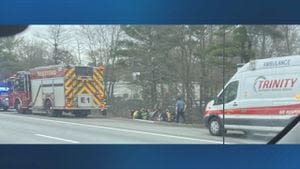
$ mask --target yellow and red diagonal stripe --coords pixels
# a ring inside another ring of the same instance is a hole
[[[72,98],[73,96],[73,92],[75,77],[75,69],[73,68],[66,68],[65,71],[64,80],[64,82],[65,86],[64,84],[65,90],[64,89],[65,94],[65,97],[68,98]]]

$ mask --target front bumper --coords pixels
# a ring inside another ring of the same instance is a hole
[[[0,102],[0,108],[8,108],[9,107],[8,103],[2,102]]]
[[[206,125],[204,126],[208,128],[208,124],[209,116],[204,116],[203,121],[203,123]]]

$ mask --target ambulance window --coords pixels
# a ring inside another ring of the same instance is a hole
[[[216,104],[222,104],[223,102],[223,94],[226,94],[224,95],[225,103],[228,103],[236,99],[238,88],[238,83],[239,85],[238,81],[234,81],[232,82],[225,88],[224,92],[221,92],[223,93],[219,96]]]

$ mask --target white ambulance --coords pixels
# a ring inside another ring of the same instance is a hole
[[[240,130],[246,132],[252,131],[271,132],[278,132],[292,120],[296,116],[300,114],[300,55],[298,56],[292,56],[280,57],[256,60],[251,61],[240,68],[237,72],[229,81],[225,86],[225,89],[218,94],[217,98],[207,104],[204,114],[205,123],[212,135],[220,135],[228,130]],[[223,123],[223,107],[224,109],[224,126]],[[223,97],[224,99],[224,108],[223,105]]]

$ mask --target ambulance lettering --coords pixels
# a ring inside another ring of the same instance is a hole
[[[254,90],[257,92],[266,91],[283,90],[288,90],[294,88],[296,84],[298,79],[296,78],[286,78],[272,79],[268,79],[264,76],[260,76],[255,80],[254,85]]]

